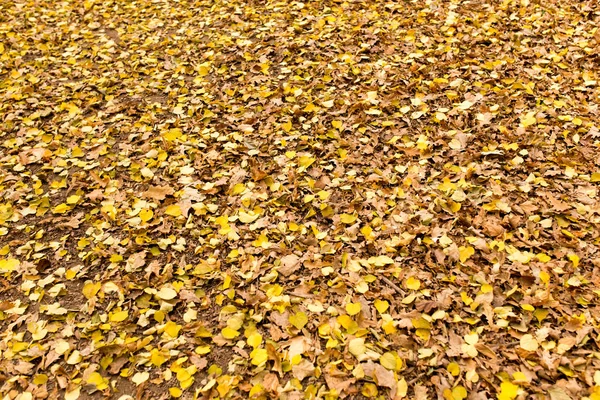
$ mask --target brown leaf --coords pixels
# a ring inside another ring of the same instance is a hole
[[[164,200],[167,196],[172,195],[174,192],[173,188],[169,186],[153,186],[141,194],[143,197],[148,198],[155,200],[160,201]]]
[[[307,377],[313,376],[315,369],[314,365],[308,359],[303,359],[300,363],[292,366],[292,373],[294,377],[301,381]]]
[[[478,352],[479,352],[490,358],[494,359],[498,358],[497,357],[495,353],[491,348],[486,345],[482,343],[476,343],[475,346]]]
[[[267,373],[262,380],[262,384],[263,386],[268,392],[275,393],[279,387],[280,386],[278,376],[272,373]]]
[[[111,362],[107,369],[109,373],[114,375],[120,373],[121,370],[124,365],[129,361],[127,357],[121,356],[120,356]]]
[[[32,149],[26,150],[20,153],[19,154],[20,161],[22,165],[27,165],[39,162],[43,159],[48,159],[53,154],[48,149],[44,148],[34,148]]]
[[[383,386],[392,389],[392,394],[395,390],[397,383],[393,371],[391,371],[379,364],[371,361],[362,364],[364,371],[366,375],[372,377],[376,381],[379,386]]]
[[[86,195],[90,200],[94,201],[98,201],[103,199],[104,197],[103,191],[100,189],[96,189]]]
[[[208,360],[204,357],[200,357],[197,355],[192,353],[189,356],[192,363],[197,369],[199,371],[203,370],[208,364]]]
[[[301,265],[301,262],[299,257],[293,254],[285,256],[281,258],[281,264],[279,268],[278,267],[278,272],[285,276],[289,276],[299,269]]]
[[[329,388],[337,391],[337,393],[344,393],[350,386],[356,382],[355,378],[346,379],[332,376],[328,374],[324,374],[325,380]]]
[[[572,400],[572,398],[565,390],[560,387],[556,386],[554,386],[548,389],[548,393],[550,397],[551,400]]]

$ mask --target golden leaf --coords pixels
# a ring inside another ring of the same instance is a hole
[[[359,302],[355,303],[350,303],[346,304],[345,308],[348,314],[352,316],[357,314],[360,313],[361,309],[361,303],[357,303]]]

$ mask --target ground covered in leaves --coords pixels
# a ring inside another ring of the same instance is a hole
[[[600,8],[595,0],[450,0],[347,1],[135,0],[0,1],[0,391],[4,399],[280,398],[285,399],[387,398],[436,399],[600,399],[599,299],[600,257],[600,132],[598,75],[600,70]]]

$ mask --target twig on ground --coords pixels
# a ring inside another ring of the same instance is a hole
[[[405,294],[403,290],[388,278],[384,276],[380,276],[380,278],[394,289],[399,294],[403,295]]]

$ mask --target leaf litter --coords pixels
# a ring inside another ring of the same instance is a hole
[[[280,2],[276,1],[4,1],[0,1],[0,192],[0,391],[5,399],[83,398],[231,398],[334,399],[339,398],[600,399],[600,355],[598,347],[600,135],[598,131],[598,69],[600,9],[595,1],[502,0],[481,2],[453,0]]]

